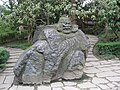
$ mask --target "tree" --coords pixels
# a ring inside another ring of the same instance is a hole
[[[18,6],[14,8],[12,15],[15,15],[12,17],[15,17],[17,21],[16,23],[18,23],[20,27],[22,26],[28,30],[28,40],[29,42],[32,38],[32,31],[33,33],[35,26],[36,28],[36,22],[38,22],[39,20],[40,24],[51,24],[56,22],[55,18],[56,19],[58,19],[60,16],[61,15],[64,13],[66,5],[70,4],[69,3],[68,0],[63,0],[63,2],[61,2],[58,0],[40,0],[42,1],[36,0],[22,0],[20,3],[18,0]]]
[[[59,19],[60,16],[64,14],[66,14],[70,16],[72,16],[74,22],[77,17],[82,18],[85,16],[84,11],[84,9],[82,7],[82,1],[84,0],[77,1],[79,0],[16,0],[18,1],[14,0],[16,2],[13,2],[13,0],[9,0],[9,5],[11,8],[10,7],[11,13],[9,15],[11,18],[11,22],[15,24],[16,28],[19,28],[20,30],[20,32],[25,29],[28,31],[28,40],[29,42],[32,38],[32,34],[36,25],[46,25],[56,23]]]
[[[91,5],[88,11],[91,12],[88,14],[90,14],[92,19],[97,21],[98,23],[96,24],[100,24],[103,25],[105,32],[106,39],[107,37],[111,31],[113,33],[118,37],[116,38],[120,38],[117,32],[120,30],[120,21],[119,23],[120,17],[120,7],[118,3],[120,3],[120,1],[118,0],[111,0],[113,1],[109,0],[94,0],[94,1]]]

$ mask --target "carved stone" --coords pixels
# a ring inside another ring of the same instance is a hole
[[[79,30],[77,25],[73,25],[69,18],[67,17],[61,17],[58,23],[59,24],[53,25],[43,26],[38,28],[38,29],[35,33],[34,40],[34,44],[21,55],[14,68],[15,80],[15,82],[19,83],[28,84],[38,84],[49,83],[53,80],[62,79],[68,79],[66,80],[73,79],[77,79],[82,77],[84,65],[85,65],[86,57],[88,49],[90,46],[88,41],[84,33],[80,30]]]

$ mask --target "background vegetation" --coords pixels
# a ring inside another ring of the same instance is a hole
[[[32,39],[35,28],[40,25],[45,25],[52,24],[56,23],[61,15],[66,14],[70,17],[71,17],[73,23],[77,23],[82,30],[88,34],[94,34],[99,36],[99,40],[100,40],[96,46],[98,55],[109,54],[116,54],[112,52],[117,52],[120,47],[120,45],[118,45],[120,41],[120,0],[93,0],[89,3],[84,4],[86,0],[8,0],[8,3],[0,6],[0,42],[1,44],[10,42],[14,41],[14,42],[19,40],[22,44],[18,46],[18,41],[15,46],[15,44],[7,45],[13,47],[18,47],[24,49],[28,46],[30,46],[30,43]],[[25,40],[29,42],[21,42],[21,40]],[[119,56],[119,52],[118,55],[116,56]]]

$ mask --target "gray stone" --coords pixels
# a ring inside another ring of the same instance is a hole
[[[52,88],[52,90],[64,90],[61,88]]]
[[[6,76],[0,76],[0,84],[3,84],[5,77]]]
[[[98,69],[93,67],[92,68],[86,69],[83,71],[88,74],[88,73],[91,74],[98,73],[102,72]]]
[[[63,83],[61,82],[54,82],[56,83],[51,83],[51,87],[63,87]]]
[[[107,86],[111,87],[109,88],[114,88],[116,86],[114,84],[110,83],[108,83]]]
[[[101,89],[106,90],[110,90],[110,88],[106,85],[101,85],[103,84],[99,85],[98,85]]]
[[[78,83],[74,82],[67,81],[62,83],[66,86],[76,86],[77,84]]]
[[[8,90],[8,88],[12,85],[10,84],[0,84],[0,90]]]
[[[14,77],[15,76],[6,76],[4,83],[6,84],[10,84],[13,83]]]
[[[19,87],[15,90],[34,90],[34,87],[28,86],[17,86]]]
[[[90,82],[86,82],[84,83],[78,84],[77,86],[82,89],[85,88],[89,88],[98,87]]]
[[[54,80],[60,79],[77,79],[82,77],[83,73],[83,68],[84,68],[88,50],[90,46],[90,45],[84,33],[80,30],[79,30],[77,25],[73,25],[69,18],[67,17],[61,17],[58,24],[45,26],[41,26],[39,30],[39,27],[35,33],[34,40],[33,39],[34,44],[21,55],[14,68],[15,80],[16,83],[31,84],[38,84],[49,83]]]
[[[120,76],[115,76],[117,77],[105,77],[110,81],[116,81],[120,82]]]
[[[117,76],[120,75],[112,71],[107,71],[109,72],[105,72],[97,73],[96,76],[99,77],[109,77],[113,76]]]
[[[45,86],[41,85],[40,87],[39,85],[37,90],[51,90],[51,87],[49,86]]]
[[[71,86],[66,86],[62,88],[65,90],[81,90],[79,88]]]
[[[13,85],[9,90],[17,90],[17,86]]]
[[[97,77],[93,78],[92,83],[97,84],[102,84],[110,82],[109,81],[103,78],[95,78]]]
[[[91,88],[86,90],[102,90],[98,87],[94,88]]]

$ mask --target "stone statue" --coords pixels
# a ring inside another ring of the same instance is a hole
[[[41,26],[38,34],[38,31],[37,34],[36,40],[34,40],[34,44],[21,55],[14,68],[15,80],[15,82],[19,83],[28,84],[38,84],[49,83],[53,80],[62,79],[66,79],[68,80],[81,78],[83,73],[83,69],[85,64],[87,52],[89,47],[90,47],[89,43],[84,33],[80,30],[79,30],[77,25],[73,25],[69,18],[67,17],[61,17],[58,23],[59,24],[45,26]]]

